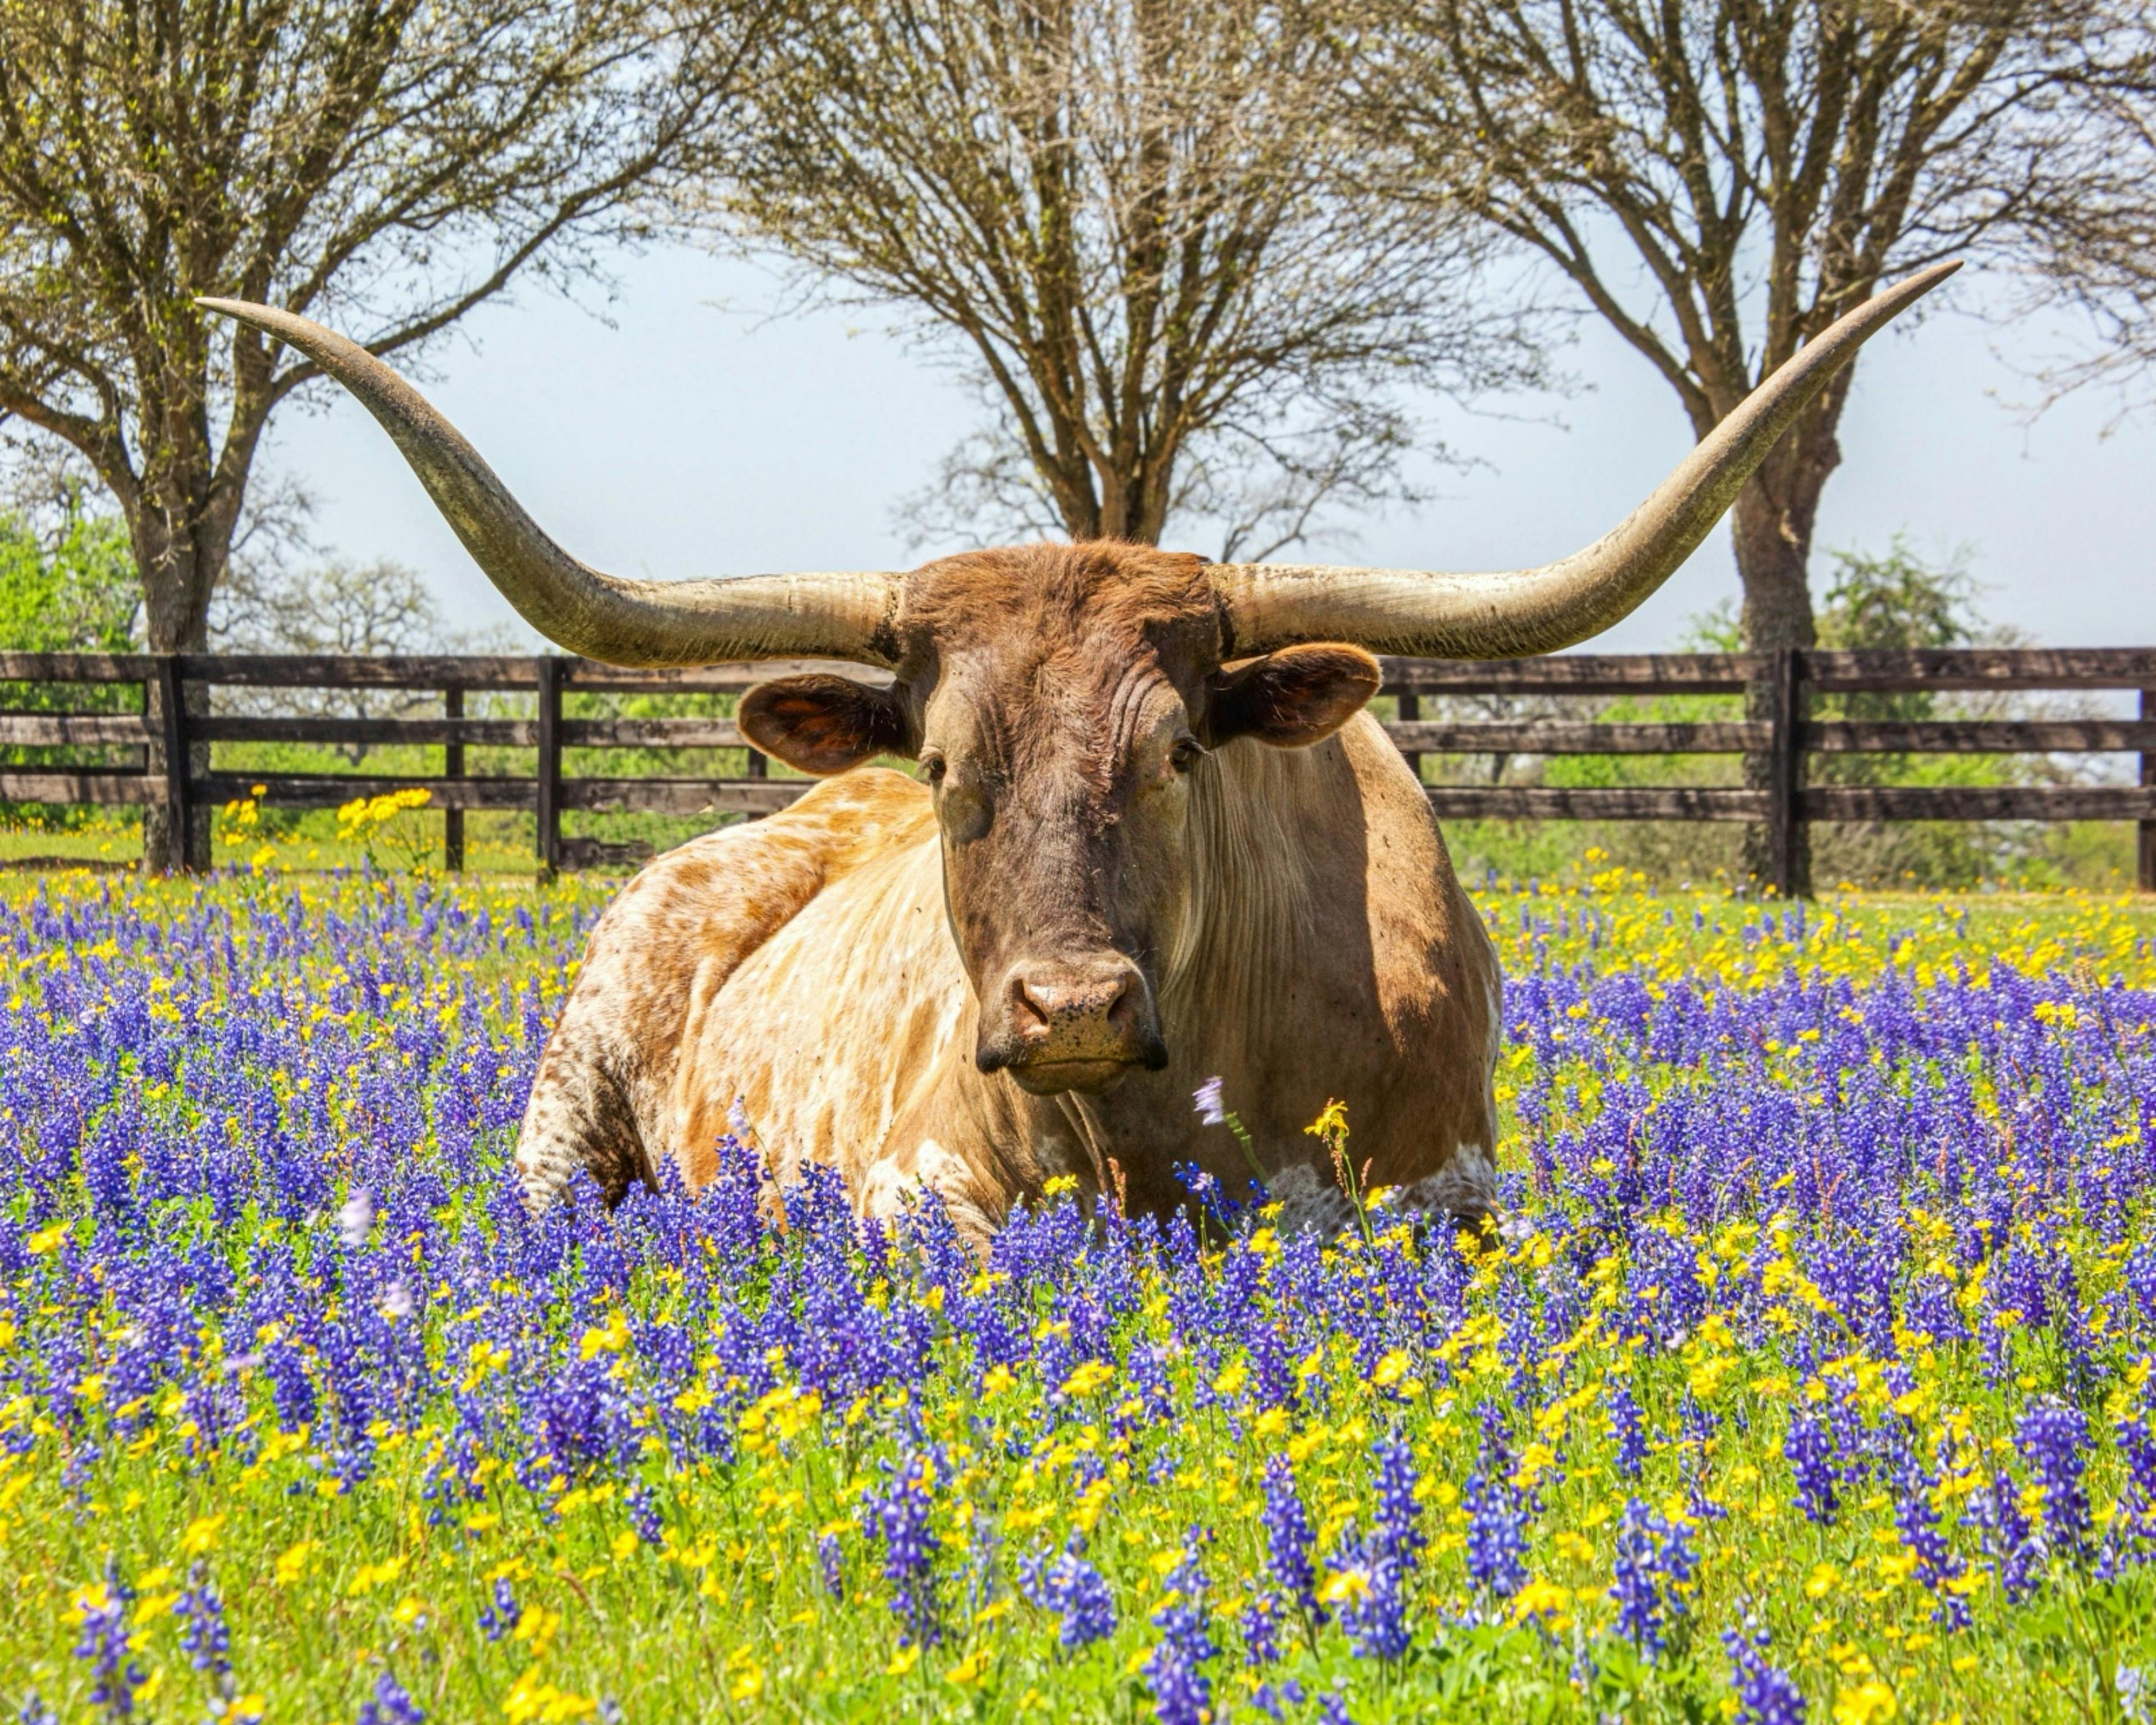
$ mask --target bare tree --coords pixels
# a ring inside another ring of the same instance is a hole
[[[710,140],[773,0],[714,0],[678,15],[660,0],[281,0],[250,7],[208,0],[71,0],[0,8],[0,411],[79,449],[124,512],[145,590],[147,644],[155,650],[199,649],[240,519],[254,458],[272,412],[316,374],[255,331],[200,314],[197,295],[227,295],[271,303],[371,331],[367,345],[382,354],[425,341],[531,267],[568,274],[593,263],[596,240],[634,229],[634,198]],[[145,849],[152,866],[179,861],[175,839],[153,819]],[[207,826],[189,841],[198,861],[206,856]]]
[[[2065,341],[2025,367],[2045,387],[2044,408],[2075,390],[2097,384],[2115,387],[2123,418],[2156,402],[2156,197],[2151,194],[2146,168],[2156,157],[2156,69],[2145,56],[2141,64],[2099,69],[2076,94],[2102,108],[2114,132],[2120,172],[2047,215],[2056,244],[2022,272],[2026,291],[2010,309],[2016,313],[2067,313]]]
[[[978,386],[993,411],[914,512],[929,528],[961,516],[978,532],[1041,530],[1156,542],[1172,516],[1218,521],[1229,556],[1259,557],[1304,535],[1322,506],[1399,495],[1399,459],[1413,441],[1400,385],[1470,393],[1531,376],[1537,357],[1516,313],[1471,303],[1464,292],[1486,245],[1442,213],[1373,203],[1353,188],[1353,146],[1332,112],[1352,44],[1274,0],[1184,6],[1165,0],[870,0],[821,10],[787,34],[754,89],[752,141],[686,213],[703,232],[775,243],[804,268],[811,291],[891,307]]]
[[[2098,204],[2147,209],[2156,156],[2132,89],[2153,64],[2151,13],[2137,0],[1377,0],[1357,18],[1385,50],[1360,89],[1367,141],[1392,157],[1409,202],[1429,174],[1449,207],[1464,196],[1496,227],[1541,254],[1655,367],[1703,436],[1764,377],[1888,277],[1948,256],[2071,271],[2076,211]],[[1820,497],[1841,458],[1837,433],[1856,367],[1849,367],[1818,398],[1741,491],[1731,516],[1747,644],[1758,650],[1813,645],[1816,628],[1807,575]]]

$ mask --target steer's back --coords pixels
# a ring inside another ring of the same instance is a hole
[[[934,820],[924,788],[897,772],[864,769],[819,783],[786,812],[694,839],[659,858],[632,880],[593,928],[578,975],[542,1057],[520,1137],[516,1163],[528,1204],[542,1207],[583,1167],[593,1173],[611,1200],[673,1157],[693,1186],[708,1176],[731,1103],[738,1096],[776,1141],[829,1154],[838,1145],[878,1142],[881,1132],[863,1133],[887,1104],[834,1078],[860,1065],[831,1046],[831,1000],[847,1002],[863,1014],[911,1004],[936,1016],[926,997],[941,993],[963,1004],[963,983],[942,927]],[[787,1110],[783,1122],[758,1113],[774,1104]],[[918,908],[924,877],[931,910]],[[927,973],[938,957],[948,975]]]

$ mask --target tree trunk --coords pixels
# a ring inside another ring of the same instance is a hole
[[[174,524],[146,498],[130,513],[131,541],[144,589],[146,644],[152,653],[195,653],[206,649],[208,602],[229,557],[230,528],[218,523]],[[164,808],[152,805],[143,811],[143,865],[146,872],[165,874],[205,870],[211,865],[213,811],[206,806],[194,809],[184,835],[178,834]],[[190,747],[189,776],[206,776],[210,768],[209,745],[199,742]],[[187,708],[191,716],[208,714],[208,691],[198,685],[187,689]],[[150,702],[152,716],[157,716],[157,692],[152,687]]]
[[[1816,622],[1809,587],[1809,562],[1819,500],[1840,456],[1833,435],[1833,419],[1839,417],[1840,394],[1835,392],[1828,418],[1817,408],[1804,418],[1742,490],[1732,513],[1732,539],[1743,595],[1741,621],[1745,649],[1768,660],[1779,649],[1809,649],[1816,644]],[[1797,896],[1811,896],[1809,830],[1800,823],[1790,834],[1791,891]],[[1746,829],[1743,860],[1746,874],[1756,883],[1769,879],[1768,829],[1758,824]],[[1763,675],[1747,686],[1747,718],[1763,722],[1774,717],[1775,696],[1772,676]],[[1766,789],[1771,783],[1772,757],[1763,754],[1745,757],[1745,783],[1753,789]]]

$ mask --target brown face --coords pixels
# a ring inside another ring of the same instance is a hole
[[[834,677],[797,677],[758,686],[742,699],[738,723],[757,747],[806,772],[840,772],[880,753],[916,757],[931,788],[942,835],[945,892],[952,930],[980,1004],[976,1062],[1038,1094],[1105,1091],[1136,1068],[1158,1070],[1168,1061],[1156,1004],[1157,979],[1191,911],[1191,788],[1216,750],[1248,738],[1277,747],[1303,747],[1332,733],[1376,691],[1376,661],[1353,647],[1299,646],[1223,672],[1219,616],[1200,559],[1116,543],[989,552],[932,565],[910,578],[898,626],[909,649],[893,689],[878,692]]]

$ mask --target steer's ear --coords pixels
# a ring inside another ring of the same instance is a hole
[[[1327,737],[1355,715],[1378,691],[1382,676],[1376,659],[1358,647],[1333,644],[1308,644],[1283,649],[1248,665],[1217,673],[1211,680],[1206,727],[1214,745],[1245,735],[1276,747],[1303,747]]]
[[[753,746],[784,763],[807,773],[826,776],[846,771],[879,754],[911,755],[903,713],[892,693],[834,675],[814,674],[786,678],[756,685],[742,696],[736,717],[738,728]]]

